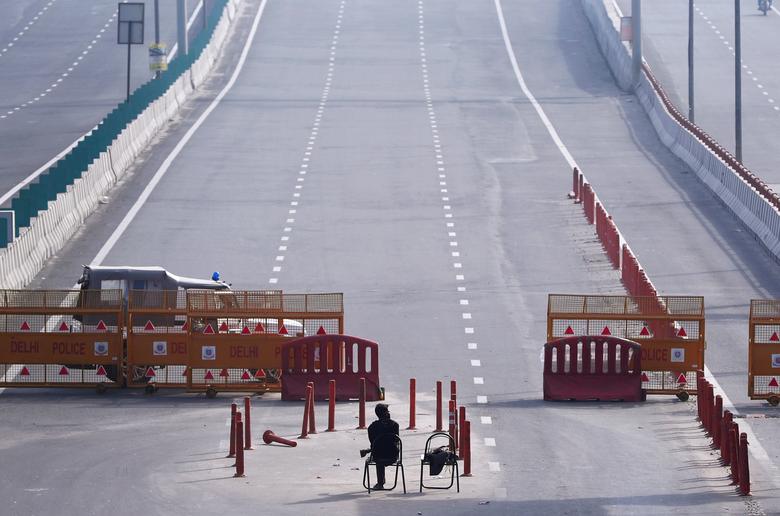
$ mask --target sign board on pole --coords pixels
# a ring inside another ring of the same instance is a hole
[[[624,16],[620,18],[620,31],[621,41],[632,41],[633,37],[632,26],[632,16]]]
[[[158,44],[151,44],[149,48],[149,57],[150,61],[149,65],[151,71],[165,71],[168,69],[167,50],[165,43],[160,43]]]
[[[143,44],[144,36],[144,3],[120,3],[118,13],[118,44]]]

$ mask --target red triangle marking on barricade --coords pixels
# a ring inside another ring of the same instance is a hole
[[[223,321],[219,328],[220,333],[221,332],[225,332],[229,331],[229,327],[227,323]]]
[[[69,370],[64,366],[63,365],[59,372],[59,375],[64,375],[62,376],[69,375]]]
[[[156,375],[154,369],[150,366],[146,369],[145,377],[150,378],[155,377]]]
[[[566,330],[564,331],[564,335],[574,335],[574,332],[571,326],[567,326]]]
[[[223,368],[219,374],[220,377],[225,377],[225,378],[229,376],[229,373],[227,368]]]
[[[255,328],[254,331],[256,333],[264,333],[265,331],[265,329],[262,323],[258,323]]]
[[[107,327],[103,320],[100,320],[96,326],[96,330],[102,331],[106,331],[107,329]]]
[[[251,332],[248,327],[248,326],[245,325],[242,330],[241,333],[243,335],[247,335],[251,334]]]
[[[185,367],[185,368],[181,376],[187,376],[188,368]]]
[[[644,382],[648,382],[650,381],[649,378],[645,372],[643,372],[641,377],[641,381]]]
[[[154,331],[155,329],[155,327],[151,320],[148,320],[144,327],[144,331]]]
[[[774,377],[773,376],[768,385],[768,387],[778,387],[779,385],[777,379]]]
[[[778,336],[777,332],[773,332],[773,333],[769,340],[771,342],[776,342],[780,341],[780,339]]]
[[[215,333],[213,328],[210,323],[209,323],[204,330],[203,334],[213,334]]]
[[[181,328],[181,331],[185,332],[188,331],[188,323],[189,322],[185,321]]]
[[[250,380],[251,378],[251,377],[248,372],[248,371],[245,370],[242,375],[241,378],[243,380]]]
[[[213,375],[210,370],[207,370],[206,374],[204,378],[206,380],[212,380],[214,379]]]
[[[612,335],[610,330],[609,330],[608,326],[605,326],[601,333],[601,335],[606,336],[610,336]]]
[[[682,373],[680,373],[677,379],[677,383],[680,384],[686,384],[687,382],[686,376]]]
[[[59,327],[59,331],[63,332],[68,331],[70,330],[69,326],[63,321]]]
[[[677,334],[678,337],[687,337],[687,334],[684,328],[685,327],[680,327],[680,329]]]
[[[29,369],[25,366],[24,365],[20,373],[20,376],[30,376],[30,374]]]
[[[30,329],[30,327],[27,321],[23,321],[23,322],[20,327],[20,331],[29,331]]]
[[[318,330],[317,333],[317,335],[325,335],[327,334],[323,326],[321,325]]]
[[[101,365],[100,365],[97,370],[96,373],[97,376],[106,376],[107,374],[105,368]]]
[[[283,323],[278,332],[278,333],[282,335],[287,335],[288,333],[288,332],[284,324]]]
[[[643,326],[643,327],[639,334],[641,336],[650,336],[650,333],[647,327],[645,326]]]
[[[263,369],[258,369],[254,376],[256,377],[254,378],[265,378],[266,376],[266,375]]]

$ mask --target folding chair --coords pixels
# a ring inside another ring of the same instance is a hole
[[[455,483],[457,487],[457,492],[459,492],[459,471],[458,467],[455,443],[453,437],[445,432],[436,432],[429,437],[426,442],[424,452],[421,458],[420,479],[420,493],[424,488],[429,489],[450,489]],[[449,485],[445,486],[433,486],[425,485],[423,480],[424,466],[431,465],[431,456],[434,450],[443,445],[434,446],[434,439],[445,440],[446,453],[447,455],[443,465],[451,467],[451,476]]]
[[[397,487],[398,472],[400,467],[404,494],[406,494],[405,478],[404,469],[402,461],[403,451],[403,447],[402,442],[399,436],[392,434],[385,434],[380,436],[371,443],[371,450],[365,462],[363,480],[363,486],[367,489],[369,494],[371,493],[370,466],[375,466],[378,460],[387,467],[395,466],[395,476],[393,486],[383,490],[393,490]],[[398,449],[398,455],[396,461],[389,461],[379,456],[375,456],[375,450],[381,449],[380,445],[389,439],[393,440]]]

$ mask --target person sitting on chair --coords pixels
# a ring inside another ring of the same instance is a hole
[[[373,456],[376,463],[377,483],[372,489],[377,490],[383,490],[385,482],[385,467],[396,462],[399,452],[396,441],[391,437],[383,437],[389,435],[399,436],[399,427],[398,423],[391,419],[388,405],[383,403],[378,403],[375,408],[375,412],[378,419],[370,424],[368,428],[368,434],[369,440],[372,444]],[[373,446],[376,441],[377,446]]]

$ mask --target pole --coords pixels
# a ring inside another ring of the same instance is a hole
[[[416,430],[416,379],[411,377],[409,385],[409,396],[410,400],[409,425],[407,429],[412,430]]]
[[[202,13],[203,19],[202,28],[204,31],[207,27],[207,15],[206,4],[206,0],[202,0]]]
[[[155,36],[155,42],[158,46],[160,44],[159,13],[159,0],[154,0]],[[155,73],[155,78],[159,78],[162,72],[158,69]]]
[[[241,412],[237,412],[236,417],[236,460],[235,464],[236,470],[234,477],[244,477],[244,453],[243,434],[244,432]]]
[[[688,118],[693,124],[694,120],[694,22],[694,0],[689,0],[688,11],[688,95],[689,113]]]
[[[442,382],[437,380],[436,385],[436,431],[438,432],[442,431]]]
[[[236,449],[235,431],[236,425],[237,404],[232,402],[231,407],[231,421],[230,428],[229,451],[228,458],[235,457]]]
[[[632,10],[631,12],[632,24],[632,80],[635,89],[639,83],[642,64],[642,44],[641,21],[641,0],[632,0]]]
[[[334,378],[329,381],[329,408],[328,427],[326,431],[331,432],[335,431],[335,414],[336,382]]]
[[[736,159],[742,163],[742,120],[741,89],[741,41],[740,0],[735,0],[734,4],[735,14],[735,109],[735,149]]]
[[[131,77],[130,79],[131,69],[131,45],[128,41],[127,48],[127,74],[126,97],[126,103],[129,103],[130,89]]]
[[[177,25],[178,47],[179,56],[188,55],[188,42],[186,22],[187,14],[187,0],[177,0]]]
[[[251,402],[250,397],[246,396],[244,399],[244,427],[245,431],[244,442],[244,447],[247,451],[252,449],[251,434]]]

